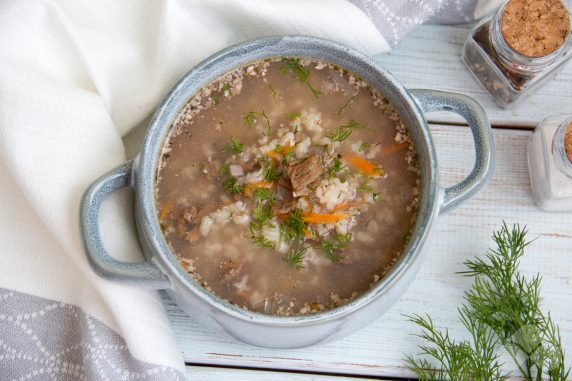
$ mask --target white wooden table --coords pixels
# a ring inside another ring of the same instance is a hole
[[[513,110],[499,109],[477,85],[460,61],[461,48],[470,27],[423,26],[409,36],[393,52],[376,57],[409,88],[421,87],[455,91],[472,96],[486,108],[494,128],[497,161],[494,176],[486,187],[474,198],[446,216],[441,217],[434,227],[436,232],[425,263],[419,275],[402,297],[390,310],[371,325],[345,339],[324,345],[292,350],[269,350],[243,344],[203,327],[187,316],[165,296],[164,301],[181,350],[188,365],[189,378],[193,380],[340,380],[355,376],[361,379],[406,378],[414,376],[403,364],[404,355],[417,353],[418,339],[411,334],[418,333],[417,327],[407,321],[403,314],[430,313],[437,325],[450,328],[451,335],[463,339],[465,334],[457,318],[456,309],[471,281],[455,273],[463,268],[462,263],[475,255],[483,254],[492,243],[490,238],[492,231],[499,228],[503,221],[528,225],[530,239],[539,238],[529,247],[521,265],[522,269],[531,274],[538,272],[543,276],[543,303],[560,326],[569,363],[572,358],[572,245],[572,213],[545,213],[536,208],[532,201],[527,167],[526,146],[532,128],[545,117],[565,112],[572,113],[572,63],[556,77],[551,83]],[[471,169],[474,158],[471,136],[462,119],[449,114],[431,114],[432,130],[437,145],[443,184],[452,184],[462,178]]]

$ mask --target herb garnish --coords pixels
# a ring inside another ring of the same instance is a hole
[[[280,72],[282,75],[286,75],[291,72],[293,72],[301,82],[306,82],[310,76],[309,69],[304,68],[300,63],[300,58],[292,58],[285,61],[285,65],[281,68]]]
[[[258,202],[253,217],[255,221],[250,223],[251,241],[258,246],[265,248],[274,248],[274,244],[263,235],[263,230],[265,226],[274,227],[268,222],[273,218],[274,214],[273,206],[276,204],[276,197],[270,189],[264,188],[258,188],[253,192],[254,199]]]
[[[229,164],[225,164],[223,165],[222,165],[218,172],[219,176],[222,177],[223,177],[230,174],[230,168]]]
[[[266,188],[258,188],[254,191],[253,195],[256,200],[263,201],[268,201],[271,205],[275,204],[277,200],[275,195],[270,189]]]
[[[352,120],[346,125],[340,126],[336,132],[328,135],[327,136],[331,141],[336,142],[342,142],[348,138],[352,133],[355,130],[362,128],[367,128],[367,124],[360,124],[353,120]]]
[[[294,58],[285,60],[285,65],[281,68],[280,72],[282,75],[286,75],[291,72],[298,78],[298,80],[306,84],[316,98],[318,98],[323,94],[316,89],[309,83],[309,79],[310,73],[309,69],[303,67],[300,63],[300,58]]]
[[[307,229],[307,226],[303,218],[303,211],[300,209],[296,209],[288,214],[288,218],[284,224],[286,228],[286,233],[287,241],[291,241],[296,239],[300,239],[304,237]]]
[[[286,114],[286,115],[290,121],[291,119],[292,121],[297,119],[301,117],[303,115],[300,113],[293,113],[291,114]]]
[[[270,89],[272,93],[273,98],[275,98],[277,96],[277,92],[271,84],[268,84],[268,86]]]
[[[290,151],[286,153],[283,153],[283,159],[282,163],[285,167],[287,165],[289,161],[295,157],[295,151],[293,150]]]
[[[254,235],[254,233],[251,237],[251,242],[260,247],[263,248],[273,249],[275,244],[263,236],[261,235]]]
[[[244,146],[245,145],[233,136],[231,136],[230,141],[224,148],[224,152],[235,154],[239,154],[243,152]]]
[[[345,168],[346,168],[338,158],[335,158],[332,165],[328,170],[328,177],[333,177],[336,175]]]
[[[248,112],[246,116],[244,118],[246,122],[248,128],[252,128],[252,127],[256,120],[256,112]]]
[[[322,94],[322,92],[316,89],[308,82],[306,84],[312,93],[316,98],[319,98]]]
[[[347,248],[347,246],[352,239],[352,233],[348,233],[344,234],[336,234],[333,241],[328,241],[324,240],[321,244],[321,248],[323,249],[325,253],[327,258],[331,260],[332,262],[336,262],[340,261],[342,257],[336,252]]]
[[[373,144],[365,142],[363,142],[360,146],[358,150],[358,152],[362,152],[367,150],[371,148],[373,146],[375,146],[379,143]]]
[[[356,190],[358,192],[373,192],[374,189],[372,187],[369,183],[369,180],[366,180],[364,183],[359,186]]]
[[[461,273],[466,276],[474,277],[475,281],[470,290],[465,293],[466,304],[458,310],[462,322],[472,337],[472,341],[455,342],[450,338],[447,330],[441,331],[435,327],[430,317],[413,316],[409,319],[423,329],[420,337],[432,345],[421,346],[422,354],[436,361],[436,365],[427,359],[417,360],[411,356],[407,357],[407,366],[416,373],[420,380],[505,380],[508,375],[503,374],[496,349],[500,346],[506,350],[518,368],[521,376],[527,381],[541,380],[545,377],[549,380],[565,381],[570,373],[570,368],[566,368],[563,348],[558,326],[551,320],[550,313],[546,313],[540,309],[540,286],[541,280],[539,274],[529,279],[519,271],[518,266],[526,247],[530,243],[525,240],[527,230],[516,225],[510,230],[505,223],[501,230],[492,234],[497,248],[489,250],[484,259],[478,258],[464,262],[468,270]]]
[[[346,108],[351,108],[353,104],[354,100],[356,96],[354,95],[349,98],[349,99],[338,111],[337,115],[339,116],[344,112]]]
[[[263,175],[263,177],[265,181],[271,182],[275,182],[279,180],[282,176],[281,172],[276,171],[273,166],[269,166],[264,170]]]
[[[269,137],[271,130],[271,125],[270,120],[263,109],[263,111],[261,112],[248,112],[244,119],[248,128],[252,128],[255,123],[256,123],[257,119],[257,117],[261,117],[265,119],[267,126],[267,134]]]
[[[238,195],[243,193],[243,187],[238,181],[235,177],[229,177],[229,178],[223,181],[223,186],[226,192],[230,194],[231,195]]]
[[[309,247],[309,246],[304,247],[300,248],[301,245],[299,241],[295,241],[297,242],[291,246],[288,252],[284,257],[285,262],[292,268],[299,269],[303,268],[302,262],[305,254]]]

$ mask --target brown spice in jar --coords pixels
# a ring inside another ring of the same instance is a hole
[[[558,50],[566,41],[570,32],[570,14],[561,0],[510,0],[504,10],[502,18],[502,33],[509,46],[518,53],[531,58],[544,57]]]
[[[564,140],[564,144],[567,157],[572,163],[572,122],[570,122],[567,129]]]

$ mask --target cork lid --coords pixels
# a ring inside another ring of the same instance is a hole
[[[571,163],[572,161],[572,120],[568,125],[564,139],[565,152]]]
[[[510,0],[505,7],[502,16],[502,32],[505,40],[512,49],[523,56],[534,58],[543,57],[555,52],[564,45],[570,33],[570,15],[562,0]]]

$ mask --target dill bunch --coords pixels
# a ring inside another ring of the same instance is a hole
[[[406,364],[421,380],[482,381],[506,379],[508,375],[503,373],[498,353],[499,348],[504,348],[526,381],[537,381],[545,379],[552,381],[565,381],[570,374],[570,368],[566,368],[564,352],[558,327],[551,318],[549,313],[544,313],[540,307],[540,295],[541,277],[537,275],[529,279],[519,271],[518,266],[526,248],[530,243],[526,238],[527,230],[515,224],[511,229],[505,224],[492,236],[497,248],[488,251],[484,258],[477,258],[464,262],[467,269],[460,274],[474,278],[474,284],[465,294],[466,303],[459,308],[460,319],[472,338],[458,343],[449,337],[447,330],[440,330],[435,327],[430,317],[414,316],[409,319],[421,327],[422,332],[419,336],[430,344],[421,346],[421,353],[425,358],[418,360],[411,356],[406,357]]]
[[[439,330],[428,315],[424,317],[419,315],[411,316],[409,320],[421,327],[422,331],[418,336],[429,344],[421,346],[421,354],[434,360],[432,363],[426,357],[418,360],[411,356],[407,356],[406,361],[407,366],[416,373],[420,381],[445,381],[450,380],[461,381],[504,381],[507,377],[502,371],[502,365],[499,361],[499,357],[494,350],[497,340],[491,329],[473,317],[467,307],[463,306],[458,311],[463,324],[470,334],[471,340],[456,342],[449,335],[448,330]]]

